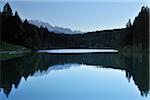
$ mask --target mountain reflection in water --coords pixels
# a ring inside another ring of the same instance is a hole
[[[2,61],[1,64],[0,68],[1,70],[0,93],[4,92],[8,98],[13,86],[17,89],[22,78],[23,77],[27,80],[29,76],[33,77],[34,76],[40,76],[44,74],[48,73],[52,71],[56,71],[61,70],[68,69],[70,68],[72,64],[77,66],[78,68],[78,65],[88,65],[97,66],[97,68],[106,68],[125,71],[126,75],[126,77],[129,81],[130,82],[131,77],[132,77],[135,84],[138,88],[141,94],[141,96],[147,96],[149,92],[149,56],[146,54],[141,53],[129,55],[125,55],[120,53],[102,53],[100,54],[94,54],[68,55],[64,55],[38,54],[28,55],[23,57],[12,59],[13,60]]]

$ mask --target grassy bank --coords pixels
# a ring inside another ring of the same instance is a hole
[[[22,46],[18,45],[11,44],[6,42],[2,42],[0,48],[1,51],[21,51],[30,50]]]
[[[22,56],[26,54],[27,53],[31,52],[31,50],[26,48],[22,46],[12,44],[4,42],[2,42],[0,46],[0,60],[2,61],[14,58]]]

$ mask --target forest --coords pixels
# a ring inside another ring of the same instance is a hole
[[[117,49],[128,48],[131,46],[141,51],[150,51],[148,50],[149,42],[149,16],[150,16],[148,7],[142,7],[140,12],[139,12],[138,16],[136,16],[132,24],[130,18],[128,23],[127,21],[127,23],[126,28],[117,29],[109,30],[105,30],[92,32],[88,32],[84,34],[66,35],[68,34],[58,34],[53,32],[49,32],[47,28],[41,26],[40,28],[36,26],[29,23],[27,19],[23,20],[19,17],[19,15],[16,10],[15,14],[13,14],[13,12],[8,2],[3,8],[3,10],[0,14],[0,19],[1,27],[0,31],[1,37],[1,44],[4,42],[23,46],[32,50],[47,49],[68,48],[113,48]],[[74,42],[69,42],[72,41]]]
[[[39,27],[29,23],[27,19],[21,19],[17,11],[14,14],[13,12],[8,2],[0,12],[0,41],[1,45],[0,50],[5,51],[1,48],[9,46],[9,48],[17,48],[22,47],[29,49],[33,51],[45,49],[52,49],[75,48],[90,48],[88,49],[95,48],[99,49],[104,48],[111,48],[119,50],[119,52],[115,54],[116,53],[101,54],[97,54],[89,55],[91,54],[83,55],[64,55],[38,54],[28,54],[22,57],[16,57],[15,59],[0,61],[2,66],[0,67],[1,71],[1,77],[0,88],[3,88],[4,92],[8,97],[11,91],[13,86],[17,88],[23,76],[26,81],[29,77],[33,76],[36,71],[40,70],[41,72],[48,70],[49,67],[53,68],[53,66],[61,64],[78,62],[79,64],[96,65],[103,65],[102,68],[108,68],[121,70],[125,71],[126,78],[130,81],[131,77],[132,78],[140,91],[141,95],[148,95],[149,89],[149,27],[150,9],[143,6],[138,14],[132,22],[129,18],[125,28],[116,29],[88,32],[84,34],[71,34],[73,35],[65,34],[60,34],[48,31],[47,27]],[[60,70],[59,68],[54,70]]]

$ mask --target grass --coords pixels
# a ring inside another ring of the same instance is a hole
[[[11,44],[4,42],[2,42],[0,48],[1,51],[19,51],[22,50],[20,51],[26,50],[30,50],[22,46]]]
[[[0,61],[3,61],[15,58],[20,57],[26,54],[0,54]]]
[[[1,53],[3,51],[11,52],[14,51],[18,52],[16,51],[20,52],[18,51],[27,52],[31,52],[31,50],[26,48],[22,46],[12,44],[5,42],[2,41],[0,48]],[[2,61],[15,58],[17,57],[21,57],[22,56],[26,54],[24,53],[16,53],[12,54],[6,53],[8,54],[1,54],[0,52],[0,61]]]

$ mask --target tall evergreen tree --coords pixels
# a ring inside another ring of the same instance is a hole
[[[22,22],[19,16],[17,11],[16,11],[14,16],[18,22],[19,23],[21,23]]]
[[[127,28],[131,28],[132,24],[131,25],[131,20],[129,19],[128,23],[126,25]]]
[[[12,16],[13,15],[12,10],[9,4],[10,3],[6,3],[6,4],[3,9],[3,13],[7,16]]]
[[[24,21],[25,26],[26,25],[28,25],[29,24],[26,18]]]

